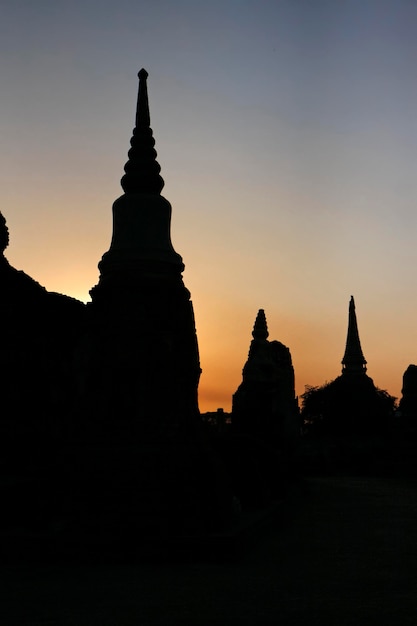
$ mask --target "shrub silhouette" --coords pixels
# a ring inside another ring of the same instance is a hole
[[[384,430],[391,422],[394,412],[396,398],[375,386],[371,378],[363,374],[356,376],[341,376],[319,387],[307,387],[305,392],[302,396],[302,416],[304,427],[304,433],[312,435],[348,435],[357,436],[375,434]]]

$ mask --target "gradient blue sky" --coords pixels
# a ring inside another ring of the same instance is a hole
[[[111,242],[111,204],[121,193],[120,184],[134,120],[138,68],[148,69],[151,121],[165,184],[163,193],[173,206],[172,241],[185,263],[184,281],[192,293],[201,355],[200,409],[230,408],[232,395],[240,381],[258,308],[265,308],[271,337],[288,345],[292,353],[298,394],[306,384],[318,385],[339,375],[345,342],[349,297],[355,296],[362,347],[374,382],[399,397],[403,373],[409,363],[417,363],[417,219],[416,212],[417,112],[417,3],[404,0],[305,0],[119,1],[0,0],[0,137],[0,209],[8,220],[12,240],[6,255],[14,266],[27,272],[48,288],[88,300],[88,291],[98,280],[97,264]]]

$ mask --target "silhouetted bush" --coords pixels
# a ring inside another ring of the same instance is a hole
[[[302,415],[304,434],[317,436],[322,435],[346,435],[357,436],[377,434],[385,431],[392,424],[395,408],[395,398],[389,395],[387,391],[377,388],[370,377],[363,374],[357,375],[342,375],[334,380],[319,387],[307,387],[305,392],[302,396]]]

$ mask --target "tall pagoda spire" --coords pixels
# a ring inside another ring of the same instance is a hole
[[[151,130],[147,89],[147,71],[140,72],[135,127],[121,184],[124,192],[113,204],[113,229],[110,247],[99,262],[100,280],[91,291],[91,318],[83,378],[86,382],[79,403],[98,441],[99,459],[96,464],[102,463],[104,481],[111,475],[113,488],[104,487],[105,501],[112,509],[121,511],[120,518],[131,520],[131,527],[143,536],[184,536],[184,529],[199,536],[219,527],[230,516],[232,496],[227,483],[216,469],[216,462],[205,442],[205,434],[198,407],[198,385],[201,371],[192,302],[182,277],[184,266],[181,256],[175,252],[170,238],[171,205],[161,194],[163,185]],[[110,454],[101,453],[102,439]],[[123,491],[127,475],[130,486]]]
[[[128,153],[128,160],[124,167],[125,173],[121,180],[121,186],[126,194],[146,193],[159,195],[165,183],[160,175],[160,166],[156,160],[157,153],[154,148],[155,142],[152,129],[150,127],[150,119],[147,86],[147,82],[148,73],[143,68],[138,72],[139,82],[135,126],[130,143],[131,147]]]
[[[351,296],[349,307],[349,313],[348,328],[345,352],[342,361],[342,374],[351,374],[366,373],[366,361],[363,354],[360,342],[356,315],[354,298]]]

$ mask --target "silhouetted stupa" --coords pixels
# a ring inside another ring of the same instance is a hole
[[[89,387],[94,397],[92,403],[98,420],[102,421],[105,415],[128,422],[131,429],[152,436],[158,433],[169,436],[180,431],[188,434],[195,429],[198,418],[197,390],[200,373],[199,358],[192,303],[182,280],[183,262],[172,246],[170,235],[171,204],[160,194],[164,184],[156,158],[155,143],[150,125],[147,85],[147,73],[143,68],[139,73],[139,87],[135,126],[121,184],[125,193],[113,203],[113,233],[109,251],[104,254],[99,264],[100,276],[99,283],[91,291],[93,315],[96,332],[95,358]]]
[[[100,276],[98,284],[91,290],[92,302],[89,334],[84,346],[84,374],[80,404],[83,408],[83,432],[80,439],[88,442],[80,473],[90,477],[90,490],[98,494],[99,506],[86,513],[94,519],[107,516],[109,507],[113,511],[108,519],[116,530],[120,527],[115,515],[122,516],[133,532],[167,536],[222,527],[231,513],[232,497],[216,468],[213,456],[206,441],[198,407],[197,391],[200,374],[199,356],[192,303],[182,280],[183,262],[172,246],[170,235],[171,205],[161,194],[164,182],[161,176],[150,123],[147,87],[147,73],[143,68],[139,73],[139,86],[135,126],[121,184],[125,193],[113,203],[113,232],[110,247],[99,262]],[[81,509],[80,516],[87,514]]]
[[[360,341],[354,299],[351,295],[349,306],[348,328],[345,352],[342,361],[342,374],[332,381],[320,387],[307,390],[303,397],[303,404],[302,415],[309,431],[317,433],[360,436],[365,435],[376,435],[384,429],[393,415],[394,398],[385,391],[378,389],[371,378],[367,374],[366,361],[363,354]]]
[[[264,309],[259,309],[252,332],[252,339],[247,360],[242,371],[242,382],[233,396],[232,409],[232,428],[234,433],[248,435],[262,439],[277,448],[281,449],[294,445],[294,440],[298,435],[298,403],[295,395],[294,372],[289,348],[277,341],[268,341],[269,334]]]

